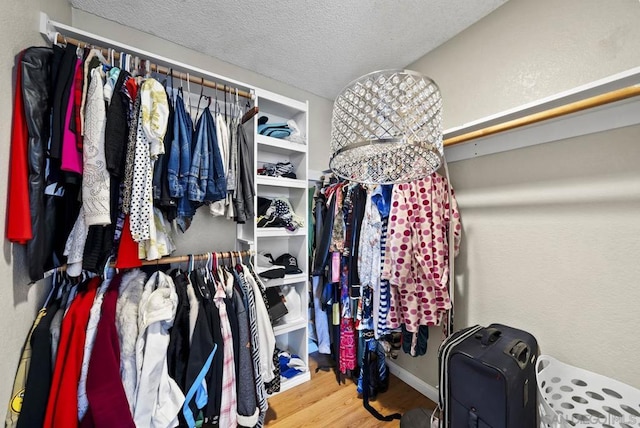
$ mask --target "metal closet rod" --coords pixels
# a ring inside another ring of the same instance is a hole
[[[623,88],[577,101],[529,115],[473,131],[453,137],[448,138],[443,141],[444,146],[451,146],[467,142],[471,140],[529,125],[596,107],[623,100],[640,95],[640,85],[633,85],[628,87]]]
[[[175,79],[188,80],[193,83],[213,89],[227,92],[234,95],[236,94],[236,88],[222,84],[179,71],[173,70],[173,75]],[[109,59],[109,49],[102,47],[80,40],[70,37],[66,37],[60,33],[56,33],[56,43],[61,44],[71,44],[83,48],[91,48],[100,50],[105,58]],[[170,68],[158,65],[149,60],[143,58],[151,63],[150,70],[159,73],[169,75],[172,69]],[[255,98],[252,93],[242,90],[237,90],[238,96],[249,99]],[[112,48],[116,60],[120,60],[120,52]]]

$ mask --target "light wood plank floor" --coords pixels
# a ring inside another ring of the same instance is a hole
[[[329,372],[321,371],[314,373],[318,363],[310,356],[311,381],[280,394],[269,399],[269,408],[266,418],[266,427],[273,428],[321,427],[343,428],[356,427],[362,428],[385,427],[399,427],[399,421],[385,422],[379,421],[363,407],[362,400],[357,397],[356,386],[351,380],[347,380],[345,384],[338,385],[333,369]],[[376,401],[371,402],[372,407],[384,415],[398,412],[403,413],[408,410],[418,407],[435,408],[435,404],[418,392],[394,376],[390,380],[390,386],[388,391],[378,395]]]

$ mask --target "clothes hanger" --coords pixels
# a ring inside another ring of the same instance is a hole
[[[82,59],[83,57],[84,48],[83,50],[82,47],[82,42],[78,42],[76,49],[76,55],[78,59]],[[85,46],[86,48],[86,44],[85,42]]]
[[[58,278],[58,268],[56,268],[53,273],[52,279],[51,288],[45,301],[41,309],[42,310],[46,309],[48,306],[53,295],[55,294],[59,287]]]
[[[218,100],[218,85],[216,82],[215,95],[215,109],[214,109],[216,114],[220,114],[220,108]]]
[[[202,280],[204,281],[200,281],[196,280],[194,284],[193,283],[195,289],[197,289],[200,295],[203,299],[208,300],[211,298],[211,293],[208,286],[208,277],[205,275],[201,275]],[[199,269],[196,273],[196,275],[201,274],[202,274],[199,267]],[[193,262],[193,258],[192,256],[192,260]]]
[[[145,77],[150,78],[151,76],[152,64],[150,60],[146,59],[145,62],[145,68],[146,74],[145,72]]]
[[[156,259],[156,269],[155,273],[156,277],[155,280],[154,289],[157,289],[159,285],[160,270],[159,267],[159,259]]]
[[[179,98],[182,105],[186,112],[187,105],[184,97],[183,84],[182,73],[178,72],[178,77],[180,86],[177,90],[176,101],[177,104]],[[173,86],[173,78],[172,80],[172,88]],[[172,77],[173,75],[173,69],[172,71]]]
[[[229,121],[228,120],[227,109],[227,87],[228,86],[224,85],[224,114],[225,122]]]
[[[190,84],[190,76],[188,72],[186,73],[187,79],[186,77],[187,89],[187,94],[189,111],[189,115],[193,118],[192,107],[191,97]],[[195,121],[193,123],[195,126]]]
[[[175,103],[175,90],[174,85],[173,70],[174,69],[170,68],[169,71],[171,87],[171,97],[173,102]]]
[[[59,42],[58,39],[61,35],[62,36],[64,40],[64,36],[59,32],[58,31],[54,32],[54,35],[52,39],[52,44],[63,47],[63,43]]]
[[[200,104],[202,100],[205,96],[203,92],[204,90],[204,78],[200,78],[202,79],[201,84],[201,88],[198,103],[197,105],[196,118],[195,122],[197,122],[200,117],[201,117],[203,112],[201,112],[200,105]]]
[[[234,115],[235,113],[235,117],[237,120],[240,116],[241,110],[240,104],[239,106],[238,88],[235,88],[235,103],[234,108],[235,110]]]

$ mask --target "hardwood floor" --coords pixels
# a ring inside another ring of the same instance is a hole
[[[379,421],[363,407],[362,400],[358,398],[355,385],[351,380],[347,380],[345,384],[338,385],[333,369],[329,372],[321,371],[315,373],[317,363],[311,354],[309,361],[311,373],[311,381],[269,398],[269,408],[266,418],[266,426],[270,428],[325,427],[339,428],[358,427],[362,428],[385,427],[399,427],[399,421],[385,422]],[[384,415],[398,412],[403,413],[408,410],[418,407],[435,408],[435,404],[418,392],[394,376],[391,376],[389,390],[383,394],[379,394],[376,401],[371,402],[372,407]]]

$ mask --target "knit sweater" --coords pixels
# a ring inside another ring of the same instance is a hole
[[[83,146],[83,170],[82,195],[86,226],[111,224],[110,207],[110,177],[106,168],[105,149],[105,137],[106,111],[104,99],[102,77],[99,69],[93,69],[92,74],[92,80],[88,91],[85,115],[85,136]]]

